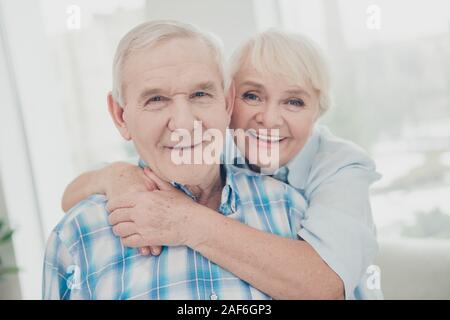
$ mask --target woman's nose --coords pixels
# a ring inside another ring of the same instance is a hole
[[[268,105],[267,107],[262,110],[257,115],[256,119],[258,123],[259,123],[266,128],[272,128],[279,127],[283,124],[283,120],[279,106],[275,105]]]

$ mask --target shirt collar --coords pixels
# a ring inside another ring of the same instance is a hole
[[[186,186],[174,181],[170,181],[171,185],[175,187],[176,189],[180,190],[190,197],[192,199],[195,201],[197,200],[193,193],[189,190]],[[144,160],[140,159],[139,160],[138,164],[142,169],[148,166],[145,162]]]
[[[298,189],[305,190],[307,182],[316,153],[317,154],[320,144],[320,134],[318,126],[315,126],[312,134],[309,138],[305,145],[299,153],[285,165],[288,169],[288,175],[287,179],[289,184]]]
[[[220,212],[226,215],[230,214],[236,211],[236,208],[240,198],[234,181],[234,172],[228,165],[220,164],[220,173],[221,179],[225,179],[225,184],[222,190],[221,201],[219,209]],[[197,201],[195,196],[186,186],[175,181],[170,181],[171,185],[177,189],[181,191],[191,198],[192,200]],[[143,159],[139,159],[138,165],[142,168],[147,167],[147,165]]]

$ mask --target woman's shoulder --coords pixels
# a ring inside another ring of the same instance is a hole
[[[316,161],[320,162],[324,162],[335,167],[344,167],[348,165],[359,165],[367,168],[368,169],[375,169],[375,162],[367,151],[357,144],[350,140],[344,139],[335,135],[328,127],[321,125],[316,128],[319,139],[319,144],[316,156]]]
[[[335,176],[338,172],[343,172],[350,173],[347,175],[349,178],[351,172],[357,172],[359,176],[363,175],[371,183],[379,179],[380,175],[376,171],[376,166],[375,162],[368,152],[355,143],[349,140],[341,138],[332,133],[328,127],[324,126],[317,126],[316,130],[318,145],[311,166],[308,179],[308,183],[312,188]],[[342,175],[344,179],[346,176]]]

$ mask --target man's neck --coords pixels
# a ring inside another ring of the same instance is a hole
[[[213,175],[210,176],[213,178],[199,185],[188,185],[186,186],[189,190],[196,198],[197,202],[208,207],[212,209],[217,210],[220,204],[222,191],[224,184],[225,180],[221,178],[219,165]]]

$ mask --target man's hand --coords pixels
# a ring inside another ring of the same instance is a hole
[[[182,192],[178,190],[168,183],[163,181],[147,169],[145,173],[149,177],[157,184],[158,190],[151,192],[139,192],[129,193],[121,197],[115,199],[108,202],[108,209],[111,213],[109,219],[111,225],[113,225],[113,232],[120,237],[124,245],[130,247],[157,246],[165,245],[169,246],[188,245],[196,231],[193,225],[197,211],[203,207],[194,201]]]

